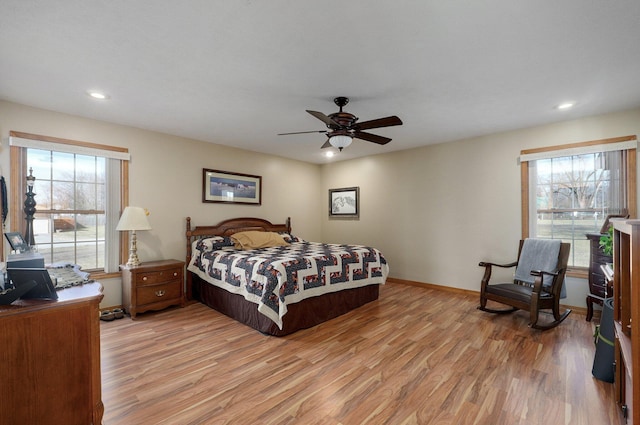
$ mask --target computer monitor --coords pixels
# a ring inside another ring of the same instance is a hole
[[[21,296],[22,299],[36,298],[37,299],[50,299],[54,300],[58,298],[58,296],[49,274],[46,268],[12,268],[7,270],[8,277],[16,288],[18,288],[30,282],[35,282],[36,286],[31,289]]]

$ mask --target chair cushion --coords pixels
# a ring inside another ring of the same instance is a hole
[[[501,284],[495,284],[487,285],[486,290],[487,293],[518,300],[524,303],[529,303],[531,298],[532,290],[531,286],[511,283],[505,283]],[[541,298],[549,298],[552,296],[542,291]]]

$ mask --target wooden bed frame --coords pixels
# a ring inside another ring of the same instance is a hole
[[[254,230],[268,232],[291,232],[290,217],[288,217],[285,224],[273,224],[268,221],[263,219],[246,217],[229,219],[221,222],[216,225],[206,226],[197,226],[191,229],[191,217],[186,217],[186,253],[186,265],[190,264],[192,253],[192,244],[195,240],[215,236],[230,236],[238,232]],[[188,301],[193,298],[192,289],[192,273],[187,273],[186,297]]]
[[[287,306],[287,313],[283,318],[283,328],[279,329],[277,325],[265,316],[259,313],[255,304],[245,300],[243,296],[231,293],[206,282],[191,272],[187,272],[186,283],[186,296],[188,300],[195,299],[220,312],[265,334],[277,336],[284,336],[302,329],[306,329],[346,313],[369,302],[379,299],[379,285],[372,285],[330,293],[315,297],[309,298]],[[198,239],[214,236],[229,236],[238,232],[252,230],[271,232],[291,232],[291,223],[288,217],[285,224],[273,224],[267,220],[256,218],[239,218],[229,219],[212,226],[198,226],[191,229],[191,218],[187,216],[186,223],[187,254],[186,258],[187,266],[190,262],[192,254],[192,243]]]

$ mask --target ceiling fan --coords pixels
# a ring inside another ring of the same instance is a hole
[[[383,145],[385,145],[393,139],[361,131],[376,128],[394,126],[403,124],[401,120],[396,116],[391,116],[358,123],[359,118],[352,114],[347,112],[343,112],[343,108],[350,100],[346,97],[336,97],[333,102],[340,108],[339,112],[332,113],[328,116],[321,112],[308,110],[305,111],[325,123],[328,130],[310,131],[283,133],[277,135],[287,135],[311,133],[325,133],[329,139],[320,148],[326,148],[332,146],[338,148],[340,151],[351,144],[353,138],[357,138],[363,140]]]

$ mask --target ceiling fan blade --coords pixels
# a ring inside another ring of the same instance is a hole
[[[307,110],[305,111],[322,121],[328,126],[335,126],[340,129],[341,125],[323,113],[322,112]]]
[[[392,139],[385,137],[369,133],[357,131],[353,133],[353,137],[357,138],[382,145],[389,143]]]
[[[328,148],[332,146],[329,141],[329,139],[327,139],[327,140],[321,147],[321,149]]]
[[[363,130],[375,128],[394,126],[403,124],[399,117],[395,116],[388,116],[390,117],[381,118],[362,122],[354,124],[352,128],[356,130]]]
[[[320,130],[318,131],[307,131],[297,132],[281,133],[276,135],[291,135],[298,134],[317,133],[326,133],[326,130]]]

